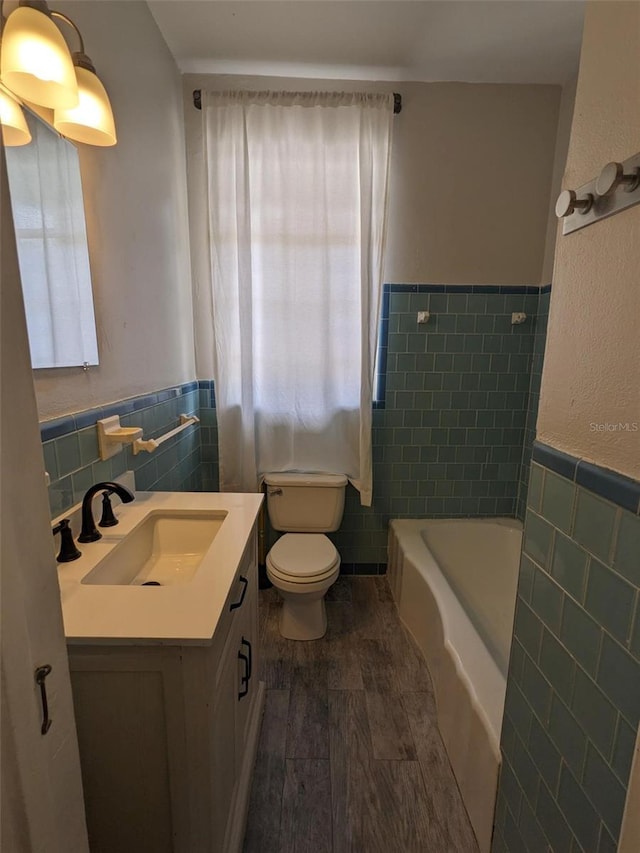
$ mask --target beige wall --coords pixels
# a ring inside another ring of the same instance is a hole
[[[563,87],[559,110],[555,151],[548,215],[547,229],[541,279],[541,284],[548,284],[552,282],[553,269],[557,239],[560,235],[561,226],[555,213],[555,206],[557,198],[562,188],[567,158],[575,100],[577,82],[577,78],[572,78]]]
[[[558,240],[537,433],[538,439],[559,449],[636,478],[640,478],[640,355],[639,350],[640,288],[638,247],[640,243],[640,206],[635,207]],[[576,187],[597,175],[604,164],[612,160],[622,160],[640,151],[640,2],[590,2],[587,7],[581,63],[564,187]],[[639,423],[639,431],[596,431],[595,424]]]
[[[195,328],[198,376],[203,379],[213,374],[213,346],[211,330],[211,301],[205,284],[207,259],[198,247],[206,244],[207,212],[203,186],[201,113],[193,107],[192,92],[195,88],[329,89],[400,91],[403,99],[402,112],[395,117],[391,177],[387,256],[384,279],[393,283],[507,284],[540,284],[542,275],[561,90],[553,86],[398,83],[385,83],[214,75],[184,75],[184,94],[195,309]]]
[[[495,284],[539,284],[541,279],[560,94],[558,86],[478,85],[450,83],[446,84],[401,84],[403,110],[395,127],[392,171],[386,280],[397,283],[429,282]]]
[[[399,91],[403,99],[402,113],[395,117],[387,259],[385,280],[397,283],[443,282],[447,283],[540,284],[554,158],[560,91],[560,87],[528,85],[477,85],[453,83],[357,83],[340,80],[340,89]],[[199,132],[200,114],[193,107],[190,94],[194,88],[259,88],[336,89],[336,81],[321,80],[194,75],[184,75],[187,140]]]
[[[60,6],[80,25],[90,55],[110,92],[118,126],[119,144],[113,149],[80,148],[98,328],[101,365],[85,373],[78,369],[37,371],[35,380],[40,418],[53,417],[192,379],[195,373],[180,78],[173,60],[144,2],[72,2]],[[385,279],[392,282],[501,283],[537,284],[541,281],[560,95],[559,87],[546,86],[395,83],[391,84],[339,84],[351,87],[401,90],[404,110],[396,119],[391,188],[389,241]],[[304,88],[336,87],[334,81],[207,77],[189,75],[184,78],[188,154],[192,185],[200,185],[201,175],[196,171],[198,113],[191,104],[191,89],[202,86],[253,85]],[[210,307],[196,290],[195,329],[210,327]],[[213,375],[208,355],[197,369],[201,377]]]
[[[76,411],[193,379],[195,375],[193,348],[192,317],[181,84],[178,70],[144,2],[64,2],[55,6],[72,17],[80,28],[86,48],[110,94],[117,125],[118,145],[107,149],[79,146],[98,331],[100,365],[85,373],[77,368],[35,371],[35,381],[40,419]]]

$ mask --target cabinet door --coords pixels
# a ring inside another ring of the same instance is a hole
[[[211,724],[212,762],[212,813],[214,850],[222,851],[235,788],[236,776],[236,755],[235,722],[238,686],[238,664],[236,632],[232,629],[223,653],[220,673],[217,683]]]
[[[249,585],[243,608],[237,619],[237,640],[239,652],[238,665],[238,681],[239,687],[235,723],[236,757],[236,769],[239,774],[247,742],[247,730],[256,696],[258,683],[258,662],[257,577],[254,566],[248,574]]]

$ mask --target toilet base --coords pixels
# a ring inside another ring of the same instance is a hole
[[[326,634],[327,622],[326,611],[324,598],[328,589],[337,580],[339,573],[339,559],[329,574],[320,580],[303,583],[294,583],[274,574],[270,570],[269,560],[267,557],[267,574],[282,599],[282,606],[279,623],[279,632],[284,638],[294,640],[314,640],[322,638]]]
[[[287,639],[296,640],[314,640],[322,638],[326,634],[327,622],[324,593],[298,593],[288,594],[279,589],[280,594],[283,599],[279,623],[280,635]]]

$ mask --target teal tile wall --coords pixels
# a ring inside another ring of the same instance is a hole
[[[450,287],[426,285],[386,285],[385,294],[382,401],[373,410],[373,461],[374,499],[372,508],[361,507],[357,491],[348,487],[342,527],[332,537],[340,551],[344,572],[376,573],[385,571],[388,521],[397,517],[514,516],[528,473],[528,458],[534,425],[549,298],[536,288],[506,287]],[[52,513],[57,514],[75,503],[93,481],[117,475],[133,466],[140,489],[219,489],[219,476],[215,395],[212,381],[195,383],[75,416],[72,430],[65,421],[62,434],[52,423],[43,444],[46,466],[52,477],[50,492]],[[198,411],[201,423],[152,454],[133,456],[129,450],[103,463],[98,460],[95,426],[96,418],[119,412],[123,425],[142,425],[145,436],[156,436],[176,425],[179,412]],[[511,325],[511,312],[524,311],[529,317],[523,325]],[[432,315],[428,324],[417,325],[417,312],[427,310]],[[537,317],[540,300],[544,308],[539,323]],[[534,382],[532,368],[539,374]]]
[[[200,428],[201,454],[201,483],[203,491],[219,491],[218,437],[216,413],[215,393],[213,381],[200,381],[199,386]]]
[[[499,787],[493,853],[539,853],[550,850],[560,853],[599,853],[616,850],[640,713],[640,518],[637,499],[630,510],[597,496],[581,484],[535,462],[532,466],[501,746],[503,763]]]
[[[386,285],[382,351],[384,368],[379,384],[384,390],[384,402],[373,410],[373,507],[361,507],[358,493],[348,486],[341,529],[331,536],[341,554],[343,572],[375,574],[386,571],[388,519],[401,517],[514,516],[528,467],[535,424],[549,296],[532,287],[450,287],[427,285]],[[200,389],[203,488],[218,489],[217,434],[214,391],[207,386]],[[529,317],[523,325],[511,325],[511,312],[525,311]],[[432,314],[428,324],[417,325],[417,312],[427,310]],[[527,451],[523,454],[527,423],[531,430]],[[539,299],[544,306],[540,324],[537,319]],[[536,382],[532,382],[532,364],[538,373]]]
[[[519,479],[518,497],[516,507],[516,517],[524,521],[533,442],[535,438],[541,382],[550,300],[550,286],[546,286],[540,292],[535,320],[534,333],[534,342],[530,370],[530,383],[523,443],[523,448]]]
[[[542,354],[541,334],[536,331],[539,291],[531,288],[441,288],[442,292],[424,292],[428,286],[416,286],[389,292],[384,408],[373,409],[373,507],[360,507],[358,494],[349,487],[342,526],[333,538],[346,565],[360,566],[363,571],[385,571],[388,519],[406,517],[514,516],[521,483],[525,430],[529,414],[532,364],[536,343]],[[525,311],[529,317],[523,325],[511,325],[511,313]],[[427,324],[417,325],[417,312],[428,310],[432,316]]]
[[[197,413],[199,406],[199,392],[195,382],[151,394],[118,402],[102,408],[80,413],[41,424],[45,468],[50,475],[49,498],[52,517],[60,514],[81,500],[86,490],[96,481],[113,479],[128,470],[135,471],[137,488],[141,490],[176,491],[197,491],[202,489],[200,434],[199,425],[194,426],[164,443],[153,453],[142,452],[134,456],[130,447],[107,460],[100,460],[98,450],[96,420],[119,413],[122,426],[142,426],[144,438],[157,437],[179,425],[179,415]]]

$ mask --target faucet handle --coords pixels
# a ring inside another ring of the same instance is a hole
[[[92,509],[92,502],[94,497],[98,492],[106,490],[107,495],[114,493],[120,498],[123,503],[127,503],[135,500],[135,495],[126,487],[116,482],[108,481],[104,481],[95,484],[88,489],[85,494],[83,499],[81,512],[82,516],[82,529],[77,541],[84,543],[93,542],[99,540],[102,536],[95,524]],[[107,520],[110,519],[107,512]]]
[[[57,556],[57,562],[69,562],[78,559],[82,554],[76,546],[74,541],[69,519],[63,519],[52,530],[53,536],[60,532],[60,550]]]
[[[102,515],[99,524],[100,527],[109,527],[116,526],[119,522],[114,513],[113,510],[110,499],[110,492],[107,490],[102,493]]]

